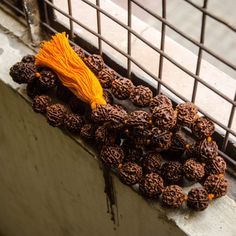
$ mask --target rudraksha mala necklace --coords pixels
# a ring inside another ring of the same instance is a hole
[[[134,84],[130,79],[121,77],[113,70],[105,65],[103,58],[99,55],[88,55],[78,46],[70,46],[64,34],[57,34],[51,41],[44,43],[38,55],[28,55],[23,57],[21,62],[17,63],[10,68],[10,74],[16,83],[27,83],[26,92],[33,100],[32,107],[35,112],[45,114],[48,122],[51,126],[63,128],[87,141],[97,144],[100,159],[103,164],[116,172],[122,183],[131,186],[137,184],[140,194],[147,199],[161,200],[162,206],[172,208],[180,208],[185,201],[191,210],[201,211],[207,208],[210,200],[223,196],[227,193],[228,182],[224,177],[226,169],[226,162],[218,153],[218,147],[216,143],[211,137],[215,130],[214,123],[206,117],[199,116],[197,106],[190,102],[179,103],[175,108],[167,96],[160,94],[154,97],[151,89],[145,86]],[[59,69],[61,65],[57,65],[62,62],[56,60],[57,55],[52,49],[62,42],[59,49],[63,48],[66,60],[71,57],[72,64],[76,62],[77,68],[64,68],[65,71]],[[189,183],[200,182],[203,187],[194,187],[186,194],[182,188],[187,180]],[[80,78],[73,78],[74,73],[78,73]],[[128,107],[124,106],[123,99],[127,101]],[[190,136],[185,130],[191,131]],[[49,50],[44,50],[47,46]]]

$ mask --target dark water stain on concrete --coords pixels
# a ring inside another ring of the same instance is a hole
[[[103,175],[105,183],[105,187],[104,192],[106,193],[107,207],[107,213],[110,213],[111,217],[111,219],[114,223],[115,225],[119,226],[118,215],[118,210],[116,198],[114,188],[112,177],[110,172],[109,168],[108,168],[104,166],[103,169]]]

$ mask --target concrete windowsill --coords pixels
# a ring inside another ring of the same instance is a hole
[[[182,209],[175,211],[162,209],[159,203],[146,201],[127,187],[121,184],[117,178],[112,176],[115,188],[116,196],[115,216],[118,221],[114,223],[107,214],[106,209],[103,177],[95,154],[78,138],[73,138],[76,142],[62,132],[47,125],[43,116],[34,113],[26,100],[30,101],[26,95],[23,87],[14,83],[9,76],[9,68],[26,54],[33,53],[31,49],[24,44],[19,39],[24,38],[26,32],[24,26],[8,18],[0,28],[0,35],[1,43],[4,47],[0,57],[1,68],[0,75],[0,119],[2,126],[0,130],[1,143],[0,166],[0,187],[1,191],[0,200],[0,210],[6,214],[0,214],[0,231],[7,235],[96,235],[118,235],[171,235],[222,235],[231,236],[236,235],[236,203],[228,195],[213,202],[206,211],[197,213]],[[0,16],[6,20],[8,16],[0,10]],[[4,26],[12,32],[4,31]],[[11,32],[17,33],[17,38]],[[208,66],[214,72],[215,68]],[[229,78],[225,75],[224,79]]]

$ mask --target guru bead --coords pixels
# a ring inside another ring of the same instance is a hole
[[[139,189],[141,194],[146,197],[149,198],[153,199],[158,198],[164,188],[164,183],[162,178],[156,173],[148,173],[150,174],[146,174],[141,180],[139,184]]]

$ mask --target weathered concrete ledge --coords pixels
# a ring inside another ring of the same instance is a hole
[[[94,153],[86,147],[78,137],[71,138],[61,130],[48,125],[44,117],[33,112],[23,87],[15,84],[9,77],[8,72],[11,65],[20,60],[23,55],[32,51],[10,33],[6,34],[3,30],[0,30],[0,38],[3,51],[0,57],[1,68],[0,75],[0,175],[0,226],[0,231],[6,236],[10,235],[17,236],[22,235],[27,236],[76,235],[136,235],[140,236],[149,235],[189,235],[194,236],[221,235],[232,236],[236,235],[236,203],[227,196],[212,202],[206,211],[198,213],[191,212],[184,208],[176,211],[161,209],[160,202],[148,202],[130,188],[120,183],[116,176],[105,173],[111,182],[110,191],[111,197],[104,193],[104,187],[108,184],[104,179],[104,173]]]

